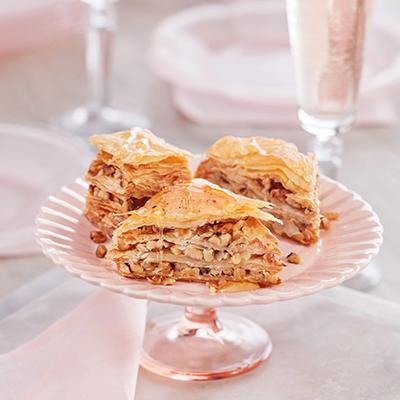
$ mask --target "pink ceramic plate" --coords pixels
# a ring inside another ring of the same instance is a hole
[[[0,219],[0,256],[18,256],[41,252],[35,241],[35,219],[38,209],[46,199],[48,195],[58,189],[63,182],[72,180],[78,175],[84,173],[91,157],[89,146],[82,140],[72,135],[64,134],[51,130],[11,124],[0,124],[0,180],[1,196]]]
[[[178,283],[172,286],[155,286],[143,280],[132,280],[119,276],[111,262],[94,257],[95,246],[88,237],[93,227],[82,214],[85,199],[86,183],[79,178],[75,183],[63,187],[57,194],[49,197],[47,203],[43,206],[37,219],[37,239],[44,253],[72,274],[90,283],[136,298],[183,305],[211,307],[222,306],[233,306],[272,302],[291,299],[301,296],[309,295],[323,289],[333,287],[350,278],[367,265],[377,253],[382,242],[382,229],[378,218],[369,205],[356,194],[339,183],[323,177],[321,181],[321,200],[322,210],[336,211],[340,213],[340,219],[332,224],[329,232],[323,232],[320,245],[312,247],[304,247],[283,239],[280,245],[285,253],[292,251],[301,254],[302,265],[288,265],[282,274],[283,284],[247,292],[211,294],[206,285],[192,283]]]

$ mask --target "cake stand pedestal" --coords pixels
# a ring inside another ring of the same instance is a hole
[[[182,317],[179,313],[168,314],[149,321],[144,340],[141,365],[146,369],[159,375],[182,381],[196,380],[201,381],[219,379],[241,374],[253,369],[268,358],[272,349],[272,343],[267,333],[262,327],[243,317],[223,312],[218,316],[215,308],[193,307],[187,306]]]

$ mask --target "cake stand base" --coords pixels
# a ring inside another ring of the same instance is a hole
[[[212,308],[194,307],[185,307],[184,316],[174,313],[159,317],[149,322],[145,336],[141,364],[146,369],[156,374],[177,380],[188,381],[197,381],[214,380],[238,375],[250,371],[268,358],[272,349],[272,343],[267,333],[264,329],[248,319],[228,313],[221,313],[221,317],[217,318],[216,310]]]

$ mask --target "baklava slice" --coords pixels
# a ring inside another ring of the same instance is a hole
[[[98,152],[86,175],[89,186],[86,199],[85,216],[94,224],[111,235],[116,226],[127,217],[127,213],[144,205],[149,198],[164,188],[181,181],[191,181],[192,175],[188,165],[189,153],[166,143],[165,141],[153,135],[150,131],[139,128],[135,128],[129,131],[91,136],[90,142],[98,147]]]
[[[281,140],[258,137],[243,138],[228,136],[220,139],[207,151],[205,160],[201,162],[196,172],[196,176],[210,181],[234,192],[251,198],[264,200],[274,204],[270,212],[284,223],[280,224],[269,220],[268,225],[275,233],[283,235],[303,244],[309,245],[317,242],[319,237],[320,214],[318,194],[319,182],[315,157],[310,153],[306,155],[299,152],[295,145]]]
[[[263,286],[279,283],[278,273],[283,267],[278,241],[261,221],[277,221],[274,217],[266,211],[269,207],[268,203],[239,196],[201,179],[195,179],[192,183],[180,184],[163,190],[147,202],[145,206],[135,211],[114,231],[111,249],[106,256],[116,263],[119,273],[126,277],[138,279],[147,278],[150,282],[158,284],[171,284],[178,280],[209,283],[217,287],[229,282],[249,282]]]

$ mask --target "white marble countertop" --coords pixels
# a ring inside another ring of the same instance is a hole
[[[198,152],[211,144],[213,133],[217,135],[238,131],[232,127],[218,128],[196,126],[176,113],[172,105],[168,87],[156,78],[147,64],[147,50],[151,32],[162,18],[180,9],[201,3],[197,0],[170,0],[166,1],[148,0],[122,0],[118,6],[120,10],[120,26],[114,56],[114,73],[112,83],[112,103],[119,107],[145,113],[152,119],[154,131],[171,142]],[[83,37],[79,35],[65,39],[28,53],[0,58],[0,121],[30,124],[46,124],[51,117],[84,102],[85,98],[84,50]],[[400,303],[400,271],[398,265],[400,254],[399,232],[400,216],[397,209],[400,202],[400,139],[399,126],[391,129],[374,129],[354,130],[345,137],[343,167],[340,174],[340,180],[363,196],[373,207],[380,217],[385,229],[384,245],[376,260],[382,269],[384,276],[383,282],[372,293]],[[51,262],[41,256],[0,260],[0,298],[50,268]],[[400,5],[396,0],[383,0],[377,3],[376,17],[390,21],[399,21]],[[299,130],[278,130],[271,128],[244,132],[265,133],[294,141],[303,149],[308,137]],[[397,100],[400,106],[400,90]]]

